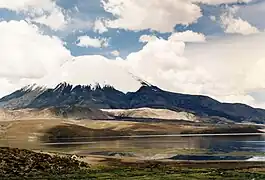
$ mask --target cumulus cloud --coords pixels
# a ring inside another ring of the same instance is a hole
[[[77,18],[66,18],[68,19],[66,27],[64,28],[62,32],[66,33],[70,33],[80,30],[78,31],[89,30],[93,28],[93,21],[86,20]]]
[[[187,30],[189,31],[181,32],[177,32],[172,34],[169,38],[170,41],[175,41],[192,42],[204,42],[205,40],[205,36],[203,34],[191,31]]]
[[[63,46],[63,42],[59,39],[55,37],[44,35],[40,32],[37,26],[28,23],[24,21],[2,21],[0,24],[0,39],[1,37],[0,46],[1,50],[0,59],[1,66],[0,67],[0,81],[11,84],[12,85],[2,84],[2,87],[13,87],[13,82],[16,87],[25,83],[30,83],[25,79],[31,79],[31,81],[36,81],[42,78],[48,74],[58,70],[67,60],[71,59],[70,51]]]
[[[262,31],[262,30],[265,31],[265,21],[263,21],[262,22],[261,17],[263,17],[265,13],[265,1],[259,1],[259,3],[254,3],[250,5],[246,6],[241,6],[238,11],[237,14],[239,16],[243,19],[249,22],[254,26],[258,28],[258,29]]]
[[[14,11],[33,11],[36,13],[43,13],[43,11],[50,11],[54,8],[55,4],[56,3],[52,0],[43,0],[39,1],[33,0],[22,0],[16,1],[12,0],[0,0],[0,8],[5,8]]]
[[[162,87],[167,90],[182,92],[188,92],[199,93],[204,80],[207,81],[210,77],[205,69],[195,65],[191,60],[187,59],[184,55],[185,50],[186,46],[184,42],[179,39],[174,39],[177,33],[169,37],[168,40],[160,38],[149,42],[139,52],[131,53],[126,59],[127,65],[131,72],[158,86]]]
[[[216,20],[216,16],[210,16],[209,18],[213,21],[215,22]]]
[[[238,8],[234,7],[233,8],[229,8],[228,12],[225,12],[225,13],[221,15],[221,22],[222,26],[224,29],[226,33],[233,33],[245,35],[254,34],[259,32],[259,30],[255,27],[253,26],[248,22],[244,20],[239,17],[235,17],[237,16],[235,15],[238,10]]]
[[[176,24],[188,25],[193,23],[197,21],[202,15],[201,9],[198,3],[202,3],[212,5],[226,4],[239,2],[236,0],[163,0],[165,1],[157,0],[148,1],[134,0],[101,0],[103,7],[105,11],[110,13],[117,19],[105,21],[106,26],[110,28],[119,28],[136,31],[148,29],[158,31],[163,33],[168,32],[173,32]],[[250,3],[253,0],[241,0],[240,2]]]
[[[136,81],[135,81],[131,75],[127,71],[123,66],[122,60],[111,60],[99,55],[88,55],[84,56],[75,57],[73,61],[68,61],[63,67],[59,69],[57,73],[57,77],[52,80],[54,86],[59,82],[66,81],[72,84],[79,84],[83,85],[99,83],[102,85],[105,84],[109,84],[114,86],[121,90],[126,91],[131,90],[135,90],[141,85]]]
[[[185,42],[162,39],[156,39],[158,40],[148,42],[140,52],[131,53],[126,59],[118,58],[114,61],[101,56],[83,56],[75,57],[73,61],[69,61],[61,68],[56,73],[57,79],[53,77],[52,80],[57,82],[66,81],[75,84],[86,84],[98,82],[102,84],[110,84],[123,91],[130,91],[137,90],[141,84],[134,80],[130,73],[132,73],[149,81],[165,89],[177,91],[177,90],[182,91],[181,85],[175,86],[180,82],[186,83],[189,77],[193,78],[188,80],[191,82],[198,83],[202,81],[201,76],[197,75],[204,73],[203,71],[198,68],[194,68],[183,55],[185,48]],[[195,85],[191,87],[194,90]]]
[[[211,95],[221,100],[225,100],[228,101],[230,97],[232,102],[235,97],[245,96],[248,97],[248,92],[256,89],[257,88],[261,89],[265,88],[264,83],[263,75],[263,71],[259,68],[264,63],[264,59],[265,53],[263,49],[265,46],[264,39],[265,41],[265,33],[258,34],[249,36],[245,36],[221,38],[218,40],[213,40],[204,44],[196,45],[191,46],[186,49],[185,55],[188,59],[192,59],[194,64],[204,65],[203,67],[211,76],[212,80],[208,81],[203,85],[205,90],[203,90],[206,94]],[[253,101],[248,103],[253,105]]]
[[[262,69],[265,64],[265,53],[264,49],[265,45],[265,33],[241,37],[230,37],[213,39],[206,42],[198,42],[195,44],[186,44],[183,42],[188,40],[176,41],[170,37],[168,40],[160,39],[148,42],[139,52],[132,53],[126,58],[130,71],[134,73],[156,85],[168,90],[193,94],[200,94],[209,95],[221,101],[232,102],[241,102],[256,106],[262,106],[248,93],[257,89],[265,89],[265,75]]]
[[[61,8],[55,8],[51,13],[42,15],[43,16],[35,17],[30,21],[46,25],[47,26],[54,30],[60,30],[64,29],[67,25],[69,23],[70,19],[67,19],[63,13]]]
[[[111,52],[112,55],[118,57],[120,54],[121,53],[117,50],[115,50]]]
[[[261,89],[265,88],[265,76],[262,68],[265,63],[264,57],[265,55],[264,49],[265,45],[265,34],[258,34],[254,36],[236,37],[210,40],[206,42],[186,45],[183,41],[177,41],[170,38],[168,40],[160,38],[153,41],[148,42],[140,51],[132,53],[123,60],[119,58],[119,60],[113,61],[108,60],[99,56],[91,58],[87,55],[86,59],[93,68],[95,62],[98,71],[107,73],[107,75],[101,76],[96,73],[92,74],[93,70],[84,72],[83,77],[91,76],[91,78],[104,80],[115,84],[118,89],[126,90],[127,85],[131,91],[140,87],[125,73],[130,72],[164,89],[184,93],[209,95],[221,101],[232,102],[241,102],[256,106],[260,106],[248,92],[253,91],[258,88]],[[110,80],[108,74],[113,74]],[[77,75],[74,79],[78,79]],[[72,74],[75,71],[71,70]]]
[[[154,41],[158,39],[156,36],[152,35],[142,35],[141,37],[140,35],[139,42],[146,43],[152,41]]]
[[[0,63],[1,61],[0,74],[2,76],[28,78],[28,77],[39,78],[43,77],[46,73],[52,70],[55,70],[66,61],[70,54],[69,51],[64,48],[63,44],[64,43],[57,38],[44,35],[39,32],[37,27],[28,23],[24,21],[12,21],[8,22],[2,21],[4,22],[0,22],[0,36],[1,38],[0,47],[2,51],[0,55]]]
[[[0,0],[0,8],[4,8],[13,11],[24,13],[29,21],[35,22],[46,25],[47,26],[54,30],[61,30],[65,28],[67,24],[69,19],[64,15],[62,8],[59,7],[54,0],[43,0],[39,1],[33,0],[21,0],[17,1],[5,0]]]
[[[109,40],[105,38],[92,38],[89,36],[80,36],[79,38],[78,36],[78,41],[77,45],[81,47],[91,47],[98,48],[107,47],[109,45],[108,42]]]
[[[257,89],[265,89],[265,75],[262,68],[265,63],[265,54],[264,50],[265,44],[265,34],[262,33],[250,36],[218,38],[204,42],[202,36],[194,32],[185,32],[190,35],[188,36],[178,32],[172,34],[168,39],[158,38],[148,42],[140,51],[132,53],[123,59],[119,58],[112,60],[99,55],[95,56],[88,56],[70,57],[69,53],[62,45],[60,40],[40,34],[37,28],[22,21],[23,22],[5,22],[5,25],[10,25],[10,27],[4,28],[0,28],[0,32],[4,32],[2,46],[6,55],[1,57],[1,62],[4,66],[0,67],[0,82],[5,82],[7,90],[14,88],[13,84],[20,85],[31,82],[36,82],[51,86],[55,86],[59,82],[66,81],[73,84],[92,84],[98,82],[102,84],[110,84],[123,91],[134,91],[141,85],[133,79],[129,73],[130,72],[166,90],[185,93],[209,95],[222,101],[247,103],[251,105],[261,106],[249,92],[253,92]],[[20,41],[9,41],[11,38],[28,38],[35,34],[29,42],[24,39]],[[25,41],[32,44],[25,46],[18,45],[14,46],[13,42],[20,43]],[[14,47],[18,53],[14,53],[9,49],[4,47]],[[192,44],[186,44],[186,42],[196,41],[198,43]],[[22,27],[12,26],[8,23],[20,25]],[[12,27],[14,32],[6,30]],[[43,41],[39,45],[38,37]],[[11,63],[4,59],[12,59]],[[45,57],[47,54],[51,54],[49,58]],[[25,37],[27,31],[31,32]],[[65,62],[65,59],[74,59],[70,60]],[[27,55],[30,49],[31,54]],[[199,38],[203,42],[198,42]],[[20,37],[19,33],[24,35]],[[49,63],[45,60],[51,60]],[[44,66],[40,65],[41,62]]]
[[[103,19],[97,19],[94,23],[94,27],[93,28],[94,32],[97,32],[101,34],[108,31],[108,30]]]
[[[222,101],[247,103],[252,105],[265,107],[262,103],[258,102],[250,92],[254,92],[258,89],[265,89],[265,75],[263,69],[265,62],[265,33],[259,33],[255,34],[258,30],[247,22],[237,16],[235,9],[230,9],[228,13],[222,15],[221,21],[227,33],[245,34],[246,36],[207,39],[203,34],[191,31],[179,32],[174,32],[174,28],[176,24],[188,25],[196,21],[202,14],[200,7],[195,3],[199,2],[207,4],[233,3],[237,0],[169,0],[163,1],[155,0],[151,1],[131,0],[113,0],[103,1],[103,8],[115,17],[107,21],[101,18],[91,22],[65,18],[63,10],[58,7],[54,1],[46,0],[39,2],[34,0],[8,1],[0,1],[0,7],[9,9],[14,11],[27,13],[31,20],[48,26],[55,30],[64,29],[69,26],[74,28],[91,27],[98,33],[104,33],[110,28],[121,28],[135,31],[147,29],[163,32],[172,32],[168,39],[149,35],[140,36],[139,41],[145,43],[142,49],[137,52],[133,52],[123,59],[119,57],[119,51],[114,51],[110,53],[116,57],[116,61],[99,55],[95,56],[83,56],[73,57],[65,47],[60,39],[42,34],[37,26],[23,21],[0,22],[0,46],[1,50],[0,59],[1,65],[0,70],[1,96],[27,84],[34,83],[44,84],[50,86],[54,86],[58,83],[65,81],[74,84],[88,84],[93,83],[110,84],[123,91],[134,91],[141,85],[131,77],[130,72],[164,89],[177,92],[209,95]],[[98,48],[108,46],[108,39],[85,36],[80,36],[76,45],[87,47],[94,47]],[[219,21],[217,17],[212,20]]]
[[[178,0],[163,0],[165,1],[157,0],[150,1],[128,0],[102,0],[103,8],[108,12],[112,14],[117,18],[114,20],[110,20],[106,22],[106,25],[111,28],[120,28],[137,31],[139,30],[150,29],[162,32],[173,32],[176,24],[180,24],[187,25],[195,22],[198,18],[202,16],[201,10],[199,6],[188,1]]]
[[[240,2],[243,3],[241,2],[248,3],[254,1],[252,0],[191,0],[194,2],[198,2],[206,4],[214,5],[223,4],[227,4]]]
[[[264,83],[265,81],[265,77],[263,73],[263,68],[265,64],[265,58],[263,57],[254,63],[249,66],[249,69],[247,74],[246,81],[248,86],[255,90],[256,89],[265,89]]]

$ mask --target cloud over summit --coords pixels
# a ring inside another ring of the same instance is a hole
[[[251,17],[261,17],[265,10],[265,4],[261,3],[257,7],[252,0],[243,0],[244,4],[237,4],[237,0],[167,0],[163,1],[153,0],[148,1],[138,0],[92,0],[88,3],[84,1],[58,1],[49,0],[39,1],[33,0],[11,1],[0,0],[0,18],[2,14],[0,25],[1,50],[0,59],[0,83],[4,86],[0,91],[0,95],[4,95],[31,82],[53,86],[63,81],[75,84],[87,84],[92,83],[110,84],[123,91],[135,90],[141,85],[131,77],[130,72],[164,89],[177,92],[209,95],[222,101],[237,102],[242,102],[259,107],[265,107],[265,102],[258,101],[254,91],[259,91],[259,97],[264,87],[265,75],[262,68],[265,63],[265,37],[262,22]],[[258,7],[258,12],[254,10]]]

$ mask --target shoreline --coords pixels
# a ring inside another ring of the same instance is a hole
[[[119,180],[127,178],[135,180],[142,179],[151,179],[155,180],[162,179],[168,180],[173,179],[193,179],[199,180],[212,179],[221,180],[227,177],[233,179],[248,180],[250,176],[253,179],[265,179],[265,162],[233,161],[180,161],[146,160],[134,160],[127,158],[116,158],[89,156],[82,157],[78,156],[75,157],[59,154],[54,155],[43,152],[39,153],[27,150],[8,148],[0,148],[1,157],[0,158],[1,161],[0,174],[1,179],[32,179],[33,177],[39,179],[47,179],[54,180],[63,178],[64,179],[108,179]]]

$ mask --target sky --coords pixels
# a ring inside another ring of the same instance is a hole
[[[53,87],[62,82],[67,82],[73,84],[108,84],[123,92],[136,91],[140,86],[133,76],[139,77],[165,90],[182,93],[207,95],[222,102],[245,103],[255,107],[265,108],[265,13],[265,0],[134,0],[0,0],[0,98],[26,85],[35,83],[48,87]]]

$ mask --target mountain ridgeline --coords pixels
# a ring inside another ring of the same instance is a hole
[[[216,117],[223,118],[237,122],[246,122],[265,123],[265,110],[255,108],[242,104],[236,104],[222,103],[206,96],[182,94],[165,91],[155,86],[143,82],[141,88],[135,92],[124,93],[115,89],[114,87],[108,86],[102,87],[98,85],[94,87],[90,86],[83,86],[79,85],[75,86],[66,83],[62,83],[53,89],[49,89],[38,87],[28,86],[16,91],[13,93],[0,99],[0,107],[10,109],[39,108],[59,107],[68,106],[79,106],[100,109],[131,109],[147,107],[152,108],[167,109],[179,112],[182,111],[190,112],[201,117]]]

